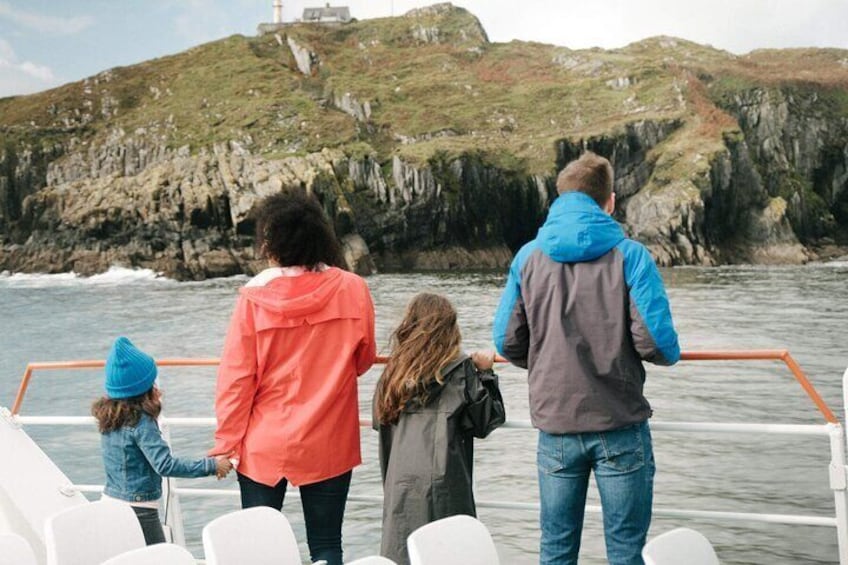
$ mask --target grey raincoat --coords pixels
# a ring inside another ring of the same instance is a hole
[[[483,438],[505,421],[505,410],[495,374],[490,371],[478,371],[470,358],[464,355],[443,369],[444,381],[442,385],[434,382],[429,392],[426,405],[413,401],[402,412],[397,423],[392,425],[381,425],[375,415],[374,426],[379,432],[380,462],[384,488],[383,517],[381,554],[403,565],[409,564],[406,543],[407,536],[419,527],[437,519],[459,514],[477,515],[472,491],[473,437]]]

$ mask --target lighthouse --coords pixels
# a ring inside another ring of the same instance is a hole
[[[257,35],[261,36],[267,33],[275,33],[284,28],[286,24],[283,23],[283,16],[282,12],[283,8],[283,0],[272,0],[273,17],[272,22],[267,22],[258,24],[257,29]]]

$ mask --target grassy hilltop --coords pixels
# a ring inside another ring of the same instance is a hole
[[[531,170],[547,171],[552,167],[554,141],[564,138],[579,139],[601,134],[640,119],[684,118],[690,130],[680,149],[716,142],[718,133],[737,129],[736,121],[715,104],[750,86],[814,88],[829,100],[835,114],[848,115],[848,52],[837,50],[801,50],[757,51],[743,57],[678,39],[655,37],[615,50],[576,50],[529,42],[490,43],[476,18],[465,10],[442,5],[400,17],[362,21],[335,28],[295,23],[280,32],[316,55],[311,77],[300,73],[290,49],[271,34],[259,37],[232,36],[179,54],[119,68],[39,94],[0,100],[0,123],[7,138],[75,136],[82,140],[104,140],[115,127],[131,132],[141,128],[173,147],[188,145],[194,150],[220,141],[245,140],[252,150],[272,157],[313,152],[325,147],[341,147],[353,152],[374,151],[383,158],[395,151],[414,161],[425,159],[435,151],[461,152],[472,147],[526,161]],[[347,94],[360,103],[369,102],[371,117],[365,124],[334,107],[334,98]]]
[[[0,235],[5,246],[32,242],[7,257],[7,268],[25,268],[40,244],[29,237],[61,226],[83,230],[79,245],[100,254],[95,232],[77,226],[58,194],[76,194],[97,207],[97,190],[116,190],[104,178],[114,174],[123,190],[154,194],[157,186],[195,186],[223,242],[246,231],[238,225],[250,211],[232,208],[240,190],[254,191],[285,167],[296,181],[321,153],[338,198],[354,206],[352,232],[360,232],[377,253],[400,253],[416,243],[409,226],[428,234],[427,218],[446,210],[450,221],[428,249],[438,254],[447,245],[514,247],[535,232],[535,225],[520,227],[523,210],[508,211],[491,201],[502,219],[473,218],[482,235],[469,242],[456,232],[473,212],[473,202],[509,184],[518,199],[542,197],[531,209],[532,222],[540,218],[558,168],[585,147],[609,156],[616,168],[620,207],[617,218],[665,264],[805,260],[797,245],[848,241],[848,51],[833,49],[758,50],[741,56],[672,37],[649,38],[615,50],[577,50],[531,42],[491,43],[475,16],[449,4],[440,4],[395,17],[331,26],[297,23],[258,37],[233,36],[140,64],[108,70],[89,78],[34,95],[0,99]],[[223,171],[227,190],[219,194],[209,154],[221,157],[224,150],[262,160],[251,181]],[[413,194],[419,183],[428,183],[429,197],[448,199],[424,213],[382,193]],[[193,155],[205,173],[182,162],[176,178],[150,168],[153,164]],[[350,160],[349,179],[339,177],[339,154]],[[106,208],[79,217],[108,217]],[[180,206],[169,221],[183,222]],[[759,258],[743,248],[765,248]],[[215,195],[207,197],[201,188],[213,186]],[[159,203],[150,200],[150,209],[159,214]],[[209,229],[206,220],[191,228]],[[183,252],[173,243],[178,262]]]

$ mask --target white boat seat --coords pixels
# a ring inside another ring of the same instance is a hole
[[[703,534],[688,528],[678,528],[657,536],[648,542],[643,549],[642,554],[645,565],[679,565],[683,563],[687,565],[721,565],[710,542]]]
[[[175,544],[165,543],[161,543],[129,551],[104,561],[101,565],[196,565],[196,561],[190,552],[184,548]]]
[[[499,560],[493,540],[488,530],[482,522],[470,516],[457,515],[432,522],[417,529],[406,539],[411,565],[499,565]]]
[[[202,541],[207,565],[242,565],[248,563],[252,565],[301,565],[301,559],[296,538],[289,522],[281,512],[269,507],[260,506],[237,511],[218,517],[205,526],[202,531]]]
[[[381,556],[369,556],[367,557],[361,558],[348,563],[345,565],[397,565],[395,561]]]
[[[32,548],[25,538],[15,533],[0,533],[0,565],[37,565],[36,557]]]
[[[101,500],[63,510],[47,519],[45,529],[45,543],[47,558],[47,565],[99,565],[105,560],[130,550],[146,546],[141,527],[134,511],[128,504],[111,500]]]

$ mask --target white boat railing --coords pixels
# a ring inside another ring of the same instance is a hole
[[[848,565],[848,461],[846,457],[846,435],[843,427],[787,351],[762,351],[685,352],[682,356],[683,361],[716,361],[779,360],[785,363],[824,418],[825,423],[807,425],[785,424],[678,422],[651,422],[652,432],[692,432],[746,434],[768,434],[806,436],[828,436],[830,440],[829,485],[834,497],[835,511],[833,516],[732,512],[653,507],[654,516],[693,519],[710,519],[726,521],[746,521],[764,523],[832,527],[836,529],[840,565]],[[11,414],[19,424],[29,426],[95,426],[95,419],[89,416],[38,416],[20,415],[20,409],[34,370],[80,369],[102,367],[104,361],[78,361],[55,363],[35,363],[28,365]],[[163,481],[163,497],[169,510],[165,522],[170,529],[175,542],[185,546],[185,540],[180,501],[182,497],[239,497],[239,490],[231,488],[197,488],[172,486],[171,481]],[[174,417],[162,416],[159,420],[165,438],[169,440],[171,429],[185,427],[214,428],[216,419],[208,417]],[[478,500],[477,507],[511,510],[539,510],[539,504],[509,501]],[[218,364],[218,359],[172,359],[156,361],[161,366],[213,366]],[[530,421],[509,420],[502,428],[514,430],[533,430]],[[67,485],[68,492],[101,492],[102,485]],[[383,497],[351,494],[348,501],[381,504]],[[843,376],[843,404],[848,408],[848,368]],[[601,507],[594,505],[586,505],[587,512],[600,513]],[[371,420],[361,419],[361,426],[371,428]]]

